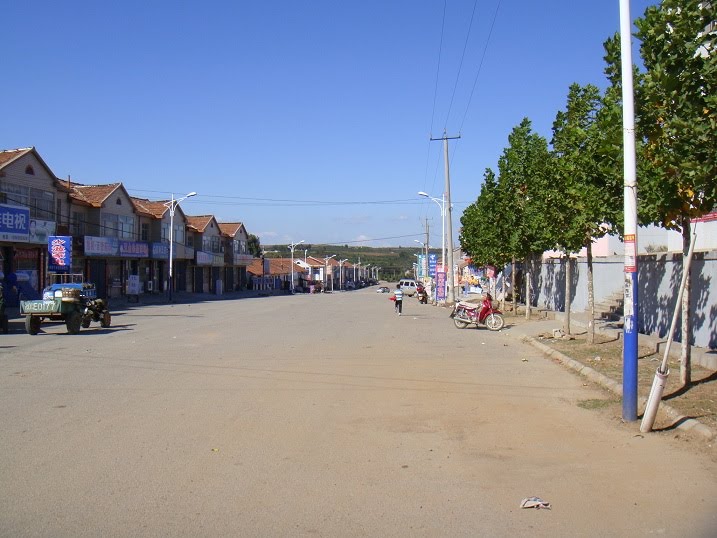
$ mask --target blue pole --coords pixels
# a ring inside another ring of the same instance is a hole
[[[637,420],[637,404],[638,396],[637,392],[638,378],[638,318],[637,313],[638,304],[637,271],[625,273],[625,280],[624,329],[623,364],[623,391],[622,414],[624,420],[629,421]]]

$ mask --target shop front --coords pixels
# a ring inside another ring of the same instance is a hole
[[[86,278],[95,283],[99,296],[112,299],[123,296],[127,294],[129,275],[139,275],[140,287],[140,292],[146,289],[146,283],[150,275],[149,243],[123,240],[113,237],[84,236],[83,240],[86,269]]]

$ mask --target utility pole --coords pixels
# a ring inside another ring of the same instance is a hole
[[[428,258],[429,254],[429,236],[430,238],[429,229],[429,221],[426,216],[425,247],[425,253],[423,273],[424,275],[424,280],[427,280],[429,277],[429,262]]]
[[[459,139],[461,135],[449,137],[444,131],[443,137],[439,138],[430,138],[431,141],[443,140],[444,158],[445,186],[446,199],[447,203],[446,222],[447,246],[447,264],[448,268],[446,277],[448,286],[447,291],[446,304],[450,305],[455,304],[455,282],[453,252],[452,204],[451,201],[449,160],[448,147],[448,140],[455,139]]]
[[[620,0],[621,67],[623,108],[623,147],[624,191],[624,331],[623,358],[623,391],[622,416],[625,421],[637,421],[638,379],[638,303],[637,238],[637,202],[636,189],[637,185],[636,166],[633,73],[630,6],[629,0]]]

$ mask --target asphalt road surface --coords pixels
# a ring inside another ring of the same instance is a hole
[[[403,317],[394,315],[391,302],[374,288],[347,293],[303,295],[140,307],[114,313],[110,330],[95,324],[75,336],[67,335],[62,324],[46,324],[39,335],[13,334],[0,336],[0,536],[90,537],[135,536],[383,536],[717,536],[717,466],[712,456],[685,449],[662,436],[636,434],[637,429],[611,420],[603,413],[578,406],[579,401],[606,398],[605,394],[518,341],[516,326],[494,334],[482,329],[455,330],[445,310],[406,299]],[[552,510],[520,509],[521,500],[534,495],[551,504]]]

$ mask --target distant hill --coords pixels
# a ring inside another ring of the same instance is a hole
[[[368,264],[372,267],[380,266],[379,275],[382,280],[394,281],[406,276],[413,276],[413,265],[416,261],[416,257],[420,252],[420,247],[372,247],[342,246],[303,243],[295,248],[294,254],[295,258],[303,258],[305,249],[308,256],[319,258],[335,255],[336,260],[347,259],[349,263],[355,264],[360,261],[362,268]],[[291,256],[289,245],[285,244],[278,245],[262,245],[266,257],[287,258]],[[440,249],[429,249],[429,253],[436,253],[440,258]]]

